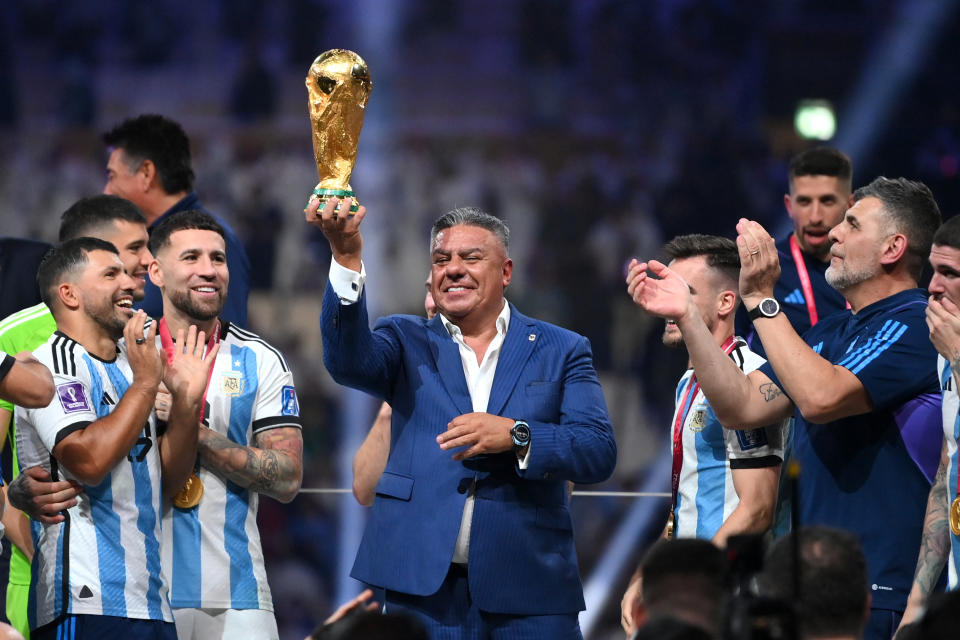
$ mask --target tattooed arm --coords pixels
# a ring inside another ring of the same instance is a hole
[[[761,380],[745,378],[738,365],[719,347],[726,335],[717,335],[707,326],[699,309],[692,299],[693,291],[680,275],[658,261],[643,263],[634,260],[630,263],[627,281],[629,295],[642,308],[649,313],[675,322],[681,333],[698,380],[702,389],[721,424],[737,429],[763,427],[793,414],[793,403],[785,396],[764,397],[758,386],[772,382],[763,374]],[[649,279],[648,272],[658,277]]]
[[[947,477],[948,459],[945,441],[942,448],[941,460],[934,482],[929,493],[919,555],[913,584],[908,598],[907,607],[901,622],[901,627],[918,619],[926,607],[927,599],[932,592],[938,581],[950,551],[950,534],[948,524],[948,517],[950,497]]]
[[[295,497],[301,485],[303,444],[301,430],[295,427],[281,427],[258,432],[254,437],[254,446],[244,446],[206,427],[200,427],[198,443],[198,457],[201,465],[223,478],[243,487],[272,497],[284,503],[289,502]]]

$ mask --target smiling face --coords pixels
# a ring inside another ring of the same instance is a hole
[[[928,289],[931,295],[936,299],[947,298],[956,305],[960,305],[960,250],[950,246],[934,244],[931,249],[929,261],[934,271]]]
[[[438,312],[455,324],[466,322],[492,325],[504,306],[504,290],[510,283],[513,265],[495,234],[483,228],[469,225],[458,225],[438,231],[431,248],[432,269],[431,274],[431,290]]]
[[[851,195],[849,184],[845,181],[833,176],[817,175],[795,176],[791,181],[789,194],[785,195],[785,206],[794,225],[794,234],[801,249],[806,253],[824,261],[829,259],[830,242],[828,232],[841,221],[849,205]]]
[[[146,228],[143,224],[118,219],[97,232],[98,237],[112,244],[118,249],[120,259],[127,273],[132,277],[134,283],[133,298],[136,302],[144,298],[144,287],[149,266],[153,259],[148,247],[148,236]]]
[[[216,318],[223,308],[229,282],[229,273],[227,268],[224,238],[215,231],[199,229],[180,229],[170,234],[168,242],[158,249],[156,260],[150,267],[150,277],[162,291],[164,302],[164,316],[179,315],[194,323],[202,323]]]
[[[122,263],[117,255],[107,251],[97,250],[88,253],[86,265],[75,281],[83,312],[99,326],[114,340],[122,338],[124,326],[134,313],[132,306],[135,282],[125,271]]]

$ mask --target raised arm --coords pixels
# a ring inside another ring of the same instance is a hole
[[[820,424],[846,417],[870,412],[873,408],[872,400],[861,381],[847,368],[833,364],[816,353],[796,332],[785,315],[781,313],[771,318],[761,317],[754,320],[754,327],[763,344],[767,359],[778,377],[781,387],[808,421]],[[749,310],[758,306],[761,300],[773,296],[774,286],[780,275],[779,256],[773,239],[758,223],[741,219],[737,226],[738,234],[737,243],[741,260],[740,291],[744,306]]]
[[[389,404],[383,402],[375,420],[363,443],[355,455],[353,461],[353,493],[357,501],[364,506],[369,506],[373,503],[376,486],[385,468],[390,451],[392,410]]]
[[[362,237],[359,226],[366,214],[366,208],[361,205],[355,215],[340,215],[337,211],[348,211],[353,203],[352,197],[341,200],[335,197],[329,199],[323,209],[319,209],[319,199],[313,195],[304,211],[307,222],[320,228],[330,245],[334,260],[342,266],[356,272],[360,272],[362,267]]]
[[[200,464],[220,476],[238,485],[270,496],[284,503],[289,502],[296,496],[302,482],[302,455],[303,447],[301,429],[294,427],[281,427],[256,433],[253,446],[244,446],[202,425],[199,432],[198,451]]]
[[[162,475],[162,490],[164,497],[171,497],[179,491],[192,473],[197,453],[198,434],[204,393],[210,368],[213,364],[220,347],[218,342],[205,355],[206,334],[202,331],[198,333],[195,325],[191,325],[186,337],[182,329],[177,331],[176,344],[184,347],[175,349],[164,376],[164,384],[170,394],[170,404],[166,430],[159,439]]]
[[[0,351],[0,397],[12,403],[28,408],[44,407],[52,400],[54,392],[54,385],[52,376],[48,368],[35,359],[29,351],[23,351],[15,357]]]
[[[98,485],[119,462],[130,453],[149,418],[163,371],[163,364],[154,342],[149,335],[152,325],[144,332],[145,312],[139,311],[127,323],[124,330],[127,346],[127,354],[133,374],[133,381],[111,413],[69,433],[54,446],[53,454],[62,465],[83,484]],[[147,340],[139,344],[135,341],[137,336],[144,336]]]
[[[675,321],[681,332],[700,385],[720,422],[733,428],[753,428],[768,425],[793,414],[793,404],[767,376],[756,370],[745,377],[736,364],[717,344],[691,297],[688,284],[676,273],[659,261],[653,260],[648,263],[640,263],[633,259],[630,264],[627,280],[629,296],[642,308],[653,315]]]

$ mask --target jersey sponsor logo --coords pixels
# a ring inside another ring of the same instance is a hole
[[[71,413],[83,411],[91,411],[92,409],[84,391],[82,383],[78,382],[72,382],[63,384],[57,386],[57,393],[61,404],[65,413]]]
[[[746,451],[767,445],[767,438],[765,428],[747,430],[739,430],[735,431],[741,450]]]
[[[706,416],[707,412],[706,408],[698,408],[693,414],[690,421],[690,430],[698,433],[704,430],[706,426]]]
[[[287,385],[282,387],[282,405],[281,414],[291,416],[299,416],[299,408],[295,390],[293,386]]]
[[[245,381],[241,372],[231,371],[227,371],[222,374],[221,381],[221,392],[225,395],[231,397],[239,396],[243,393],[245,386]]]

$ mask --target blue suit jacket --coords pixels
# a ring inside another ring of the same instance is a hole
[[[575,333],[523,316],[512,306],[510,324],[501,350],[488,405],[488,413],[528,421],[532,435],[528,469],[520,471],[512,451],[455,462],[450,451],[441,450],[435,439],[454,417],[473,411],[458,348],[438,316],[429,321],[421,317],[396,315],[382,318],[371,332],[363,295],[357,304],[343,306],[328,284],[321,316],[325,364],[336,381],[385,399],[393,407],[391,450],[351,575],[361,581],[391,590],[420,596],[436,593],[450,568],[469,483],[476,476],[476,495],[470,542],[468,579],[472,598],[481,610],[498,613],[537,615],[575,612],[584,608],[568,505],[567,480],[583,483],[601,482],[610,476],[616,463],[616,446],[603,394],[594,368],[588,341]]]

